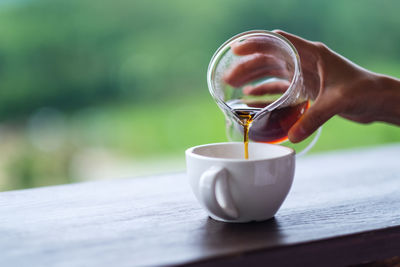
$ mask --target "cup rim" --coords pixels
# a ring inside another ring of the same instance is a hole
[[[271,146],[278,147],[289,151],[289,153],[281,156],[276,156],[265,158],[250,159],[246,159],[242,158],[243,159],[225,158],[213,157],[200,155],[193,152],[196,149],[202,147],[210,146],[227,145],[244,145],[243,142],[222,142],[218,143],[214,143],[198,145],[187,149],[184,154],[193,158],[213,161],[234,162],[244,162],[242,163],[251,162],[257,162],[269,160],[274,160],[282,158],[289,157],[296,154],[295,150],[289,147],[284,146],[275,144],[263,143],[249,143],[249,145],[256,144],[254,145]]]

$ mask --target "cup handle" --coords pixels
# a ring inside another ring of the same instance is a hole
[[[239,213],[233,202],[231,194],[229,190],[228,172],[225,168],[218,166],[212,166],[202,174],[199,182],[200,194],[201,199],[203,203],[209,212],[215,216],[226,220],[239,219]],[[220,192],[224,203],[221,205],[217,198],[217,181],[221,182],[220,183]]]
[[[322,130],[322,126],[320,127],[319,127],[315,136],[313,139],[303,150],[296,154],[296,158],[304,156],[315,144],[318,140],[321,134]]]

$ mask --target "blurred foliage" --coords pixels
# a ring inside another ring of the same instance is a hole
[[[399,63],[400,20],[397,15],[400,5],[399,1],[324,1],[314,0],[298,1],[294,0],[274,1],[211,1],[157,0],[151,1],[137,0],[133,1],[119,0],[110,1],[76,0],[37,0],[33,1],[9,1],[2,4],[0,11],[0,117],[4,119],[24,114],[44,105],[51,105],[64,109],[129,98],[132,102],[147,101],[157,101],[167,96],[179,96],[205,89],[204,78],[209,58],[218,45],[233,34],[254,28],[267,29],[281,28],[313,40],[323,41],[334,49],[358,62],[372,66],[372,62],[386,60]]]
[[[193,145],[226,140],[222,113],[217,108],[208,93],[205,78],[208,62],[217,47],[234,34],[251,29],[282,29],[312,40],[322,41],[333,49],[361,65],[372,70],[400,77],[400,37],[399,0],[377,1],[373,0],[355,1],[286,0],[278,1],[255,0],[251,1],[206,0],[200,1],[170,0],[135,1],[119,0],[24,0],[4,1],[0,2],[0,123],[0,145],[3,151],[0,155],[0,181],[6,179],[0,190],[72,182],[75,174],[70,168],[86,147],[105,147],[114,154],[139,158],[157,155],[182,155],[184,149]],[[385,124],[361,125],[335,118],[326,124],[323,134],[314,151],[369,145],[400,141],[399,129]],[[53,119],[39,116],[44,106],[56,111]],[[42,142],[54,148],[50,151],[41,149]],[[50,136],[42,129],[50,129]],[[40,126],[32,126],[37,120]],[[51,129],[56,124],[59,129]]]

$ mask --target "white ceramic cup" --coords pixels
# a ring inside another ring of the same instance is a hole
[[[249,143],[249,159],[244,159],[244,142],[230,142],[228,143],[221,143],[201,145],[187,149],[186,154],[187,172],[190,185],[195,196],[208,213],[210,217],[216,220],[227,222],[245,222],[266,220],[274,216],[287,196],[293,181],[295,166],[295,153],[293,149],[282,146],[263,143]]]

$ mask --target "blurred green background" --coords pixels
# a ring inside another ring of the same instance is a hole
[[[96,179],[105,179],[184,170],[184,150],[190,146],[213,142],[226,141],[223,116],[209,95],[205,79],[208,62],[219,45],[234,34],[251,29],[282,29],[312,40],[318,40],[364,67],[374,71],[400,77],[400,30],[400,1],[347,1],[293,0],[271,1],[240,1],[218,0],[189,1],[179,0],[125,1],[79,0],[0,0],[0,191]],[[322,136],[312,152],[375,145],[400,141],[400,128],[381,123],[361,125],[335,117],[326,124]]]

